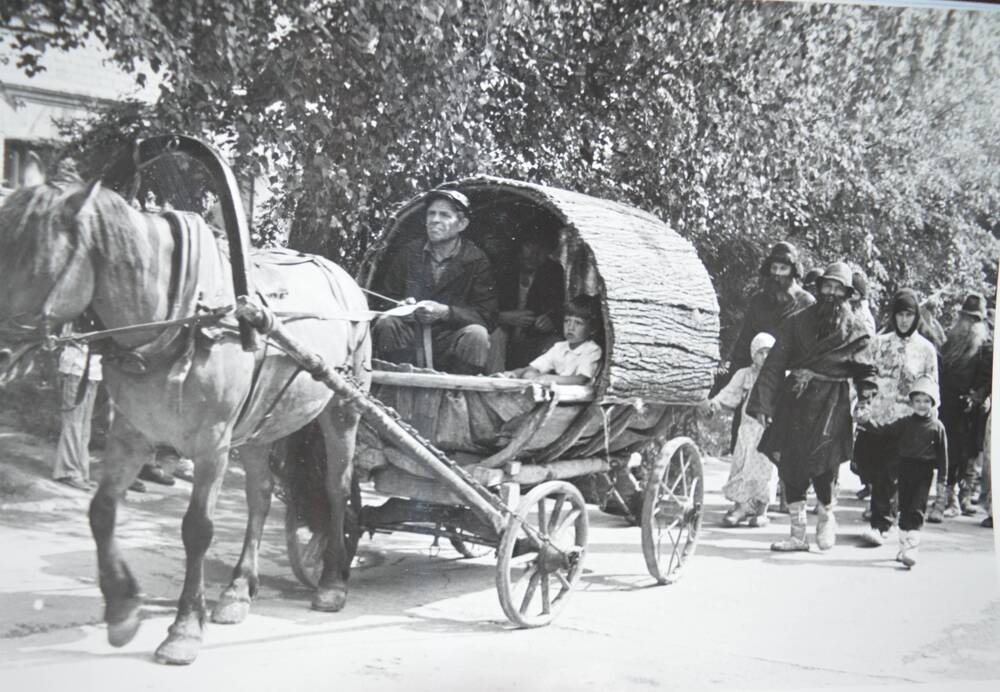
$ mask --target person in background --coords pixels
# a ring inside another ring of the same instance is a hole
[[[699,411],[705,415],[713,415],[722,407],[737,410],[742,417],[728,480],[723,487],[724,496],[734,504],[723,518],[724,525],[733,527],[747,520],[751,527],[762,527],[768,524],[767,509],[775,494],[775,478],[774,467],[768,458],[756,449],[764,429],[757,420],[746,415],[746,404],[748,396],[775,341],[773,335],[763,332],[755,336],[751,343],[752,364],[737,371],[727,385],[715,396],[699,404]]]
[[[942,512],[944,517],[954,517],[960,514],[974,514],[976,510],[970,501],[974,470],[972,461],[979,452],[980,445],[976,433],[983,429],[977,422],[991,383],[992,350],[986,323],[986,299],[981,294],[971,293],[964,300],[955,324],[949,332],[941,356],[941,393],[940,416],[948,435],[949,455],[950,460],[945,488],[938,484],[938,497],[935,501],[935,509],[939,509],[946,496],[948,501]]]
[[[818,294],[817,289],[817,282],[823,274],[822,269],[818,268],[811,268],[805,275],[802,282],[802,288],[815,298]]]
[[[498,296],[500,309],[498,321],[507,338],[506,361],[500,369],[514,369],[524,367],[555,344],[560,339],[565,298],[564,271],[561,265],[550,257],[558,243],[557,235],[551,230],[532,228],[520,234],[519,259],[517,271],[512,271],[498,282]]]
[[[868,285],[867,278],[860,269],[854,269],[852,273],[852,288],[854,289],[850,299],[852,309],[856,315],[858,315],[865,327],[873,337],[877,333],[876,322],[868,300]]]
[[[871,424],[884,425],[911,414],[910,394],[916,382],[922,379],[933,383],[935,388],[934,399],[940,398],[936,391],[938,380],[937,358],[934,346],[917,332],[920,316],[920,308],[916,293],[904,287],[892,297],[888,330],[875,336],[871,348],[873,362],[878,370],[876,381],[878,389],[869,406],[868,419]],[[897,489],[897,461],[894,457],[894,449],[888,440],[860,428],[855,439],[853,460],[864,478],[870,479],[872,486],[870,524],[862,533],[862,541],[873,546],[883,545],[895,520],[891,505]]]
[[[90,353],[87,344],[70,342],[63,348],[58,361],[60,392],[60,409],[61,427],[52,477],[58,482],[77,490],[88,491],[97,485],[90,480],[90,459],[89,448],[92,418],[99,384],[102,380],[101,355]]]
[[[909,396],[912,414],[883,425],[872,423],[866,410],[859,411],[859,425],[870,434],[885,439],[893,457],[898,458],[899,522],[899,552],[896,559],[911,569],[916,563],[930,487],[936,470],[940,478],[948,467],[948,444],[944,426],[934,415],[938,386],[931,378],[923,377],[913,383]]]
[[[776,336],[780,324],[789,316],[814,303],[815,299],[797,283],[801,273],[798,250],[790,242],[782,241],[774,245],[763,262],[760,271],[761,288],[751,297],[737,336],[726,360],[721,363],[716,373],[716,389],[721,390],[732,373],[751,364],[750,349],[751,340],[758,334],[762,332]],[[741,416],[734,414],[731,430],[730,449],[735,449]]]

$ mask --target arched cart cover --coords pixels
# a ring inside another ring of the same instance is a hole
[[[596,383],[597,395],[609,399],[642,399],[649,402],[686,403],[702,399],[711,385],[719,353],[719,308],[713,285],[693,246],[655,216],[627,205],[557,188],[482,175],[455,181],[442,186],[457,189],[469,197],[472,209],[466,235],[490,257],[497,272],[516,271],[516,234],[547,229],[559,232],[558,258],[566,271],[566,296],[584,293],[600,296],[603,304],[605,363]],[[407,202],[392,216],[382,237],[365,259],[360,278],[362,285],[378,287],[380,266],[385,266],[398,248],[425,233],[422,195]]]

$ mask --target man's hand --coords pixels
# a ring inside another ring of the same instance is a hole
[[[535,331],[542,334],[548,334],[555,333],[557,330],[553,321],[549,315],[543,314],[534,319],[533,325],[532,325]]]
[[[417,308],[414,314],[415,319],[422,324],[430,324],[444,320],[448,318],[450,310],[448,306],[434,301],[425,300],[417,303]]]
[[[526,328],[531,326],[535,319],[535,314],[529,310],[512,310],[510,311],[505,311],[500,314],[500,322],[505,325],[516,328]]]
[[[772,422],[772,418],[763,413],[758,413],[755,417],[762,427],[766,428],[770,426]]]
[[[729,372],[731,365],[731,361],[722,361],[717,367],[716,372],[716,376],[724,376]]]

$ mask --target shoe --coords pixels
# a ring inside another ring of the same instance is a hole
[[[144,464],[139,473],[139,479],[158,484],[168,486],[173,486],[175,482],[174,478],[165,471],[161,466],[153,464]]]
[[[947,490],[946,484],[939,481],[936,485],[936,496],[927,514],[926,521],[929,523],[938,524],[943,522],[944,515],[945,501]]]
[[[765,514],[751,516],[748,522],[748,526],[755,528],[762,528],[768,526],[770,522],[769,517]]]
[[[725,514],[723,518],[723,524],[728,527],[734,527],[747,518],[747,513],[743,505],[737,504]]]
[[[836,542],[836,537],[837,523],[832,502],[830,505],[817,504],[818,513],[819,517],[817,522],[816,533],[816,540],[818,547],[822,550],[827,550],[833,547]]]
[[[993,527],[993,516],[988,516],[980,523],[980,527],[992,529]]]
[[[128,485],[128,490],[138,493],[145,493],[147,490],[145,484],[139,480],[135,480],[129,487]]]
[[[900,531],[899,538],[899,552],[896,559],[909,569],[915,565],[917,560],[918,547],[920,543],[920,531]]]
[[[868,498],[871,494],[871,484],[865,484],[856,494],[856,499],[862,500]]]
[[[805,501],[789,503],[788,507],[790,518],[790,535],[788,539],[772,543],[770,550],[780,552],[809,551],[810,547],[806,537],[807,519]]]
[[[87,481],[73,477],[63,477],[54,480],[57,482],[74,489],[88,492],[92,489],[90,485],[88,485]]]
[[[860,536],[863,543],[872,547],[878,547],[883,545],[885,541],[888,532],[884,532],[880,531],[874,527],[868,525],[862,532]]]

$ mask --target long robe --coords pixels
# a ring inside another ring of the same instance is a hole
[[[870,337],[862,323],[848,311],[837,329],[822,338],[818,337],[818,305],[812,305],[786,319],[779,328],[777,338],[752,391],[746,408],[747,414],[755,417],[762,414],[772,418],[772,424],[765,430],[758,448],[777,465],[782,478],[807,484],[808,480],[835,469],[852,456],[853,434],[850,380],[857,386],[874,388],[876,371],[870,353]],[[808,370],[817,375],[802,386],[795,371]]]

